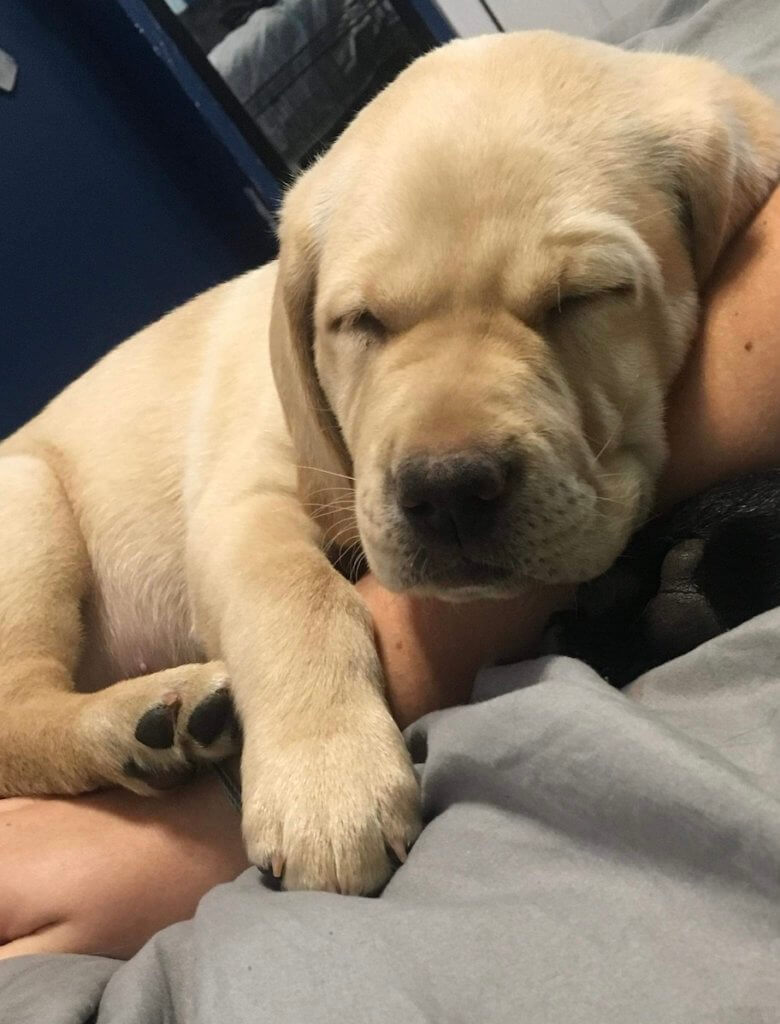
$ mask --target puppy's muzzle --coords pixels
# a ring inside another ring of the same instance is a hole
[[[399,467],[395,480],[396,499],[407,524],[423,544],[464,549],[469,543],[486,540],[495,529],[506,500],[510,483],[515,484],[522,471],[519,462],[478,451],[464,451],[443,455],[416,455],[405,459]]]

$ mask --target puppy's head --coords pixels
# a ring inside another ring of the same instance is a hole
[[[306,465],[317,466],[319,500],[343,511],[353,499],[357,531],[370,566],[386,586],[456,597],[505,594],[520,589],[526,579],[578,582],[598,574],[614,560],[646,510],[665,455],[662,403],[695,328],[698,291],[726,242],[765,197],[780,167],[780,135],[775,107],[746,84],[705,62],[686,57],[636,55],[547,33],[527,33],[454,43],[418,61],[361,113],[327,155],[288,193],[281,224],[280,277],[272,334],[274,367],[296,447]],[[342,473],[355,493],[324,494],[333,473]]]

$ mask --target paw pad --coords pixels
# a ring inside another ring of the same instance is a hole
[[[163,749],[170,748],[174,742],[176,723],[181,702],[177,694],[166,695],[161,703],[155,705],[147,710],[138,721],[135,731],[135,738],[144,745],[152,749]]]
[[[233,704],[228,688],[223,688],[211,694],[198,704],[190,716],[187,726],[187,733],[202,746],[209,746],[225,729],[233,713]]]

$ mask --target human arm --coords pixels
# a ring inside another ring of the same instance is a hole
[[[701,332],[671,394],[667,419],[670,457],[659,487],[659,503],[664,506],[692,495],[717,482],[754,470],[780,466],[780,187],[730,249],[716,271],[706,294]]]

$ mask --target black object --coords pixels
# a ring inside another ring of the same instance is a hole
[[[578,588],[575,607],[551,617],[543,642],[544,653],[564,654],[584,660],[613,685],[622,687],[644,672],[683,653],[758,614],[780,604],[780,469],[747,476],[715,486],[647,523],[608,572]]]

